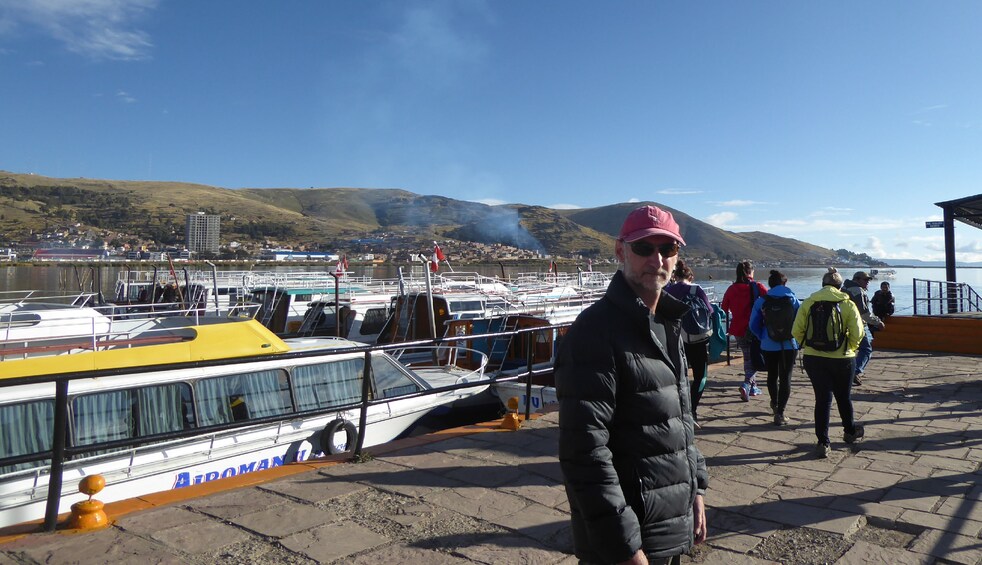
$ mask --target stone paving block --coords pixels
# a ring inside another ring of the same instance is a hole
[[[528,474],[520,468],[488,462],[479,465],[473,466],[463,466],[456,468],[450,468],[443,471],[443,476],[465,483],[485,487],[496,487],[515,482]]]
[[[123,532],[115,528],[109,528],[94,532],[67,535],[63,533],[40,534],[19,540],[2,546],[5,551],[19,553],[37,563],[62,563],[69,562],[80,565],[102,565],[106,563],[146,563],[156,565],[175,565],[186,563],[187,559],[152,541]],[[9,562],[14,563],[23,563],[20,559]]]
[[[953,496],[945,499],[939,507],[934,511],[936,513],[958,518],[982,521],[982,503],[977,501],[961,497]]]
[[[555,539],[563,540],[572,538],[561,535],[571,528],[570,515],[539,504],[532,504],[517,512],[491,519],[489,521],[549,545],[554,545],[550,542]]]
[[[280,480],[263,485],[260,489],[276,492],[297,499],[315,503],[321,503],[357,492],[361,492],[367,489],[367,485],[326,476],[316,473],[306,473],[299,476]]]
[[[924,554],[943,559],[947,562],[969,565],[975,565],[982,560],[982,544],[979,539],[931,529],[922,532],[912,543],[909,549],[914,552]]]
[[[281,545],[294,552],[302,554],[318,562],[331,562],[350,555],[388,544],[390,540],[360,525],[349,522],[328,524],[289,536],[280,540]]]
[[[828,507],[834,510],[839,510],[856,515],[881,518],[892,524],[902,513],[904,508],[893,506],[889,506],[876,502],[866,501],[848,497],[837,497],[831,501]]]
[[[254,511],[258,508],[268,508],[280,504],[286,503],[287,499],[255,487],[238,489],[190,501],[185,506],[191,509],[221,518],[228,519]]]
[[[350,481],[358,481],[370,479],[380,474],[396,473],[407,469],[407,465],[400,465],[388,459],[389,455],[383,455],[369,461],[360,463],[347,462],[342,464],[325,466],[319,469],[316,473],[330,477],[344,478]],[[399,453],[407,452],[408,450],[401,450]]]
[[[724,550],[713,550],[707,555],[703,557],[699,560],[700,565],[781,565],[780,563],[768,560]],[[685,557],[682,562],[685,563]]]
[[[526,500],[510,494],[487,489],[463,487],[445,490],[424,495],[423,500],[431,504],[470,516],[487,520],[493,520],[522,510],[531,504]]]
[[[760,538],[765,538],[783,528],[782,524],[766,520],[750,517],[744,509],[738,508],[733,511],[720,510],[713,507],[707,509],[707,520],[711,537],[715,532],[726,531],[748,535]]]
[[[399,507],[396,513],[386,516],[391,520],[407,527],[432,520],[436,521],[444,519],[448,516],[449,510],[425,503],[409,503]]]
[[[833,472],[829,479],[833,481],[842,482],[849,482],[867,487],[878,488],[891,487],[901,481],[904,477],[898,474],[875,471],[854,469],[842,469]]]
[[[560,484],[540,476],[526,475],[510,483],[499,487],[500,491],[512,494],[530,501],[554,508],[564,503],[567,499],[565,488]]]
[[[821,481],[812,489],[817,493],[846,496],[871,501],[879,500],[883,495],[883,489],[871,488],[866,486],[849,483],[845,483],[833,480]]]
[[[943,457],[932,455],[921,455],[918,460],[918,464],[932,467],[965,473],[971,473],[977,470],[978,464],[973,461]]]
[[[418,497],[435,490],[440,490],[457,487],[464,486],[463,482],[432,472],[409,469],[405,469],[395,473],[387,473],[377,476],[371,484],[372,487],[386,491],[411,497]],[[367,484],[371,481],[363,481]]]
[[[840,565],[932,565],[934,560],[925,556],[910,553],[902,549],[882,547],[863,541],[857,541],[836,563]]]
[[[865,524],[865,518],[844,512],[804,505],[799,503],[782,501],[771,501],[771,502],[756,504],[745,509],[747,513],[753,517],[796,527],[807,527],[844,535],[850,534],[860,527]]]
[[[902,508],[930,512],[940,501],[942,497],[918,491],[911,490],[899,487],[895,487],[888,490],[881,500],[882,503],[887,505],[898,506]]]
[[[326,511],[316,507],[299,503],[289,502],[288,503],[261,510],[232,519],[233,523],[259,534],[276,538],[282,537],[335,521],[339,518],[334,512]]]
[[[171,548],[192,554],[203,554],[213,552],[229,545],[243,541],[249,538],[249,534],[237,528],[225,524],[216,520],[208,520],[208,521],[174,527],[156,532],[151,537]]]
[[[455,554],[459,555],[473,562],[491,564],[500,563],[549,564],[554,563],[564,558],[565,554],[556,550],[550,549],[528,538],[516,536],[501,535],[503,536],[493,536],[480,543],[458,547],[454,550]]]
[[[741,554],[745,554],[757,547],[763,540],[763,538],[746,534],[738,533],[721,530],[716,534],[708,537],[707,542],[710,546],[724,549]]]
[[[906,510],[897,518],[897,522],[921,528],[927,528],[949,532],[972,537],[978,536],[982,531],[982,522],[953,517],[940,514],[913,510]]]
[[[172,506],[161,508],[153,508],[149,510],[121,517],[115,525],[127,531],[145,535],[149,535],[157,531],[180,525],[190,524],[209,520],[209,517],[180,507]]]
[[[377,565],[381,563],[402,564],[414,563],[424,565],[456,565],[460,564],[460,559],[447,553],[408,546],[394,545],[380,548],[376,550],[360,554],[345,561],[349,565]]]
[[[730,481],[723,481],[715,482],[711,481],[707,491],[706,500],[712,501],[712,506],[719,508],[737,507],[747,505],[752,503],[768,492],[768,489],[751,485],[739,483],[735,484]]]

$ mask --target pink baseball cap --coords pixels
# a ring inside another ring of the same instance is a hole
[[[654,235],[663,235],[673,238],[681,245],[686,245],[680,234],[680,230],[671,213],[654,206],[646,205],[633,210],[626,219],[620,231],[618,239],[630,243]]]

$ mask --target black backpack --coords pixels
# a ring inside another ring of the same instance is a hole
[[[787,296],[775,296],[765,295],[761,310],[768,337],[772,340],[779,342],[787,341],[792,339],[792,328],[796,312],[791,297]]]
[[[804,344],[818,351],[835,351],[843,347],[845,340],[845,334],[840,303],[831,301],[815,301],[810,308],[805,330]]]

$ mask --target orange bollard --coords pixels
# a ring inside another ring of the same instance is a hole
[[[500,429],[505,429],[515,431],[521,428],[521,421],[518,412],[519,401],[518,397],[510,397],[507,402],[507,407],[509,411],[504,417],[503,420],[499,426]]]
[[[105,488],[105,479],[100,475],[90,475],[82,479],[79,483],[79,491],[90,496],[88,500],[76,503],[71,506],[71,515],[68,521],[68,529],[91,530],[105,527],[109,525],[109,521],[104,509],[104,503],[91,497]]]

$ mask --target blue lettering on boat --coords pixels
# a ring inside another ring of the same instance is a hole
[[[242,464],[238,468],[230,467],[224,469],[220,471],[216,470],[212,470],[199,474],[192,475],[187,472],[177,473],[173,488],[180,488],[212,481],[217,479],[230,477],[250,472],[268,469],[284,465],[284,458],[281,456],[275,456],[271,458],[266,458]],[[301,461],[306,460],[307,451],[305,450],[298,453],[296,460]]]

